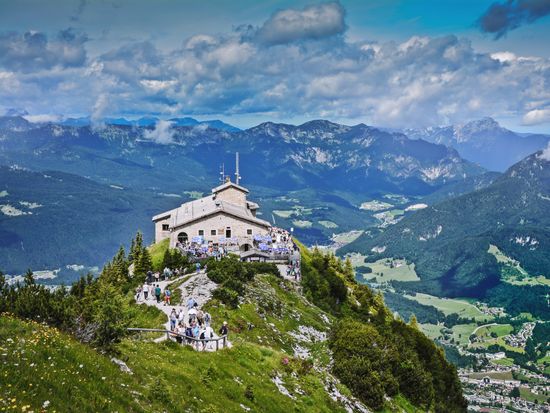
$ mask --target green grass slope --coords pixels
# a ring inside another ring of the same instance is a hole
[[[490,245],[495,245],[508,256],[519,262],[529,273],[546,275],[550,274],[550,221],[548,210],[550,203],[550,162],[544,159],[537,153],[516,164],[490,185],[480,190],[442,202],[411,214],[398,223],[386,229],[383,233],[374,235],[364,234],[355,241],[339,250],[339,254],[358,252],[365,254],[370,262],[387,257],[404,258],[416,264],[415,270],[422,281],[406,283],[405,287],[435,295],[484,297],[485,292],[499,284],[501,276],[501,266],[492,254],[488,253]],[[541,297],[545,292],[540,288]]]

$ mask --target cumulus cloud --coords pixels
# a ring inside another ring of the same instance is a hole
[[[483,32],[494,34],[496,39],[501,37],[511,30],[513,30],[525,24],[530,24],[543,17],[550,14],[550,0],[508,0],[503,2],[496,2],[490,5],[486,12],[479,18],[478,25]]]
[[[53,114],[37,114],[33,115],[27,115],[23,116],[26,120],[32,123],[41,123],[58,122],[62,120],[62,116]]]
[[[546,123],[550,122],[550,109],[535,109],[526,113],[523,118],[523,125],[534,125],[539,124]]]
[[[538,157],[540,158],[538,159],[542,159],[550,162],[550,141],[547,146]]]
[[[337,2],[331,2],[308,6],[301,10],[293,9],[287,9],[278,11],[271,16],[263,25],[258,32],[258,38],[262,41],[269,44],[281,44],[306,39],[319,39],[332,36],[345,32],[345,12],[343,7]]]
[[[92,111],[90,118],[91,122],[93,128],[100,129],[105,126],[104,119],[105,114],[108,107],[109,100],[107,94],[100,94],[95,102],[93,106]]]
[[[260,29],[240,27],[230,32],[213,35],[198,34],[182,42],[182,46],[171,50],[162,48],[153,41],[128,44],[86,60],[82,66],[54,66],[26,72],[0,68],[0,110],[14,106],[23,107],[33,114],[61,113],[65,115],[89,113],[96,124],[100,125],[103,116],[150,115],[166,118],[183,115],[216,117],[244,115],[269,120],[287,120],[291,117],[324,118],[398,127],[415,127],[462,122],[483,116],[514,116],[528,124],[550,122],[545,111],[550,105],[548,82],[550,59],[523,56],[505,51],[490,54],[476,50],[468,40],[454,36],[432,37],[413,37],[400,43],[351,40],[341,35],[345,24],[332,26],[341,28],[323,32],[326,37],[314,37],[307,23],[302,14],[323,14],[316,9],[342,9],[338,3],[326,3],[304,9],[276,12]],[[304,29],[297,32],[289,22],[286,34],[271,38],[276,44],[259,41],[258,33],[280,21],[286,12],[305,20]],[[164,142],[171,142],[170,126],[156,132]]]
[[[173,124],[171,121],[163,120],[159,120],[156,124],[153,130],[145,130],[143,135],[145,139],[151,140],[157,143],[162,144],[169,144],[174,143],[174,135]]]
[[[29,31],[22,34],[11,32],[0,34],[0,66],[12,71],[30,72],[43,69],[50,69],[54,67],[75,67],[82,66],[86,60],[86,53],[84,45],[88,39],[86,35],[74,31],[70,28],[65,30],[60,31],[55,38],[49,39],[45,33],[33,31]]]

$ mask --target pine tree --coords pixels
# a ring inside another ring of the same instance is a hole
[[[112,350],[114,344],[120,341],[120,338],[125,334],[128,321],[128,316],[127,303],[124,298],[114,286],[103,282],[100,287],[96,298],[94,302],[95,309],[93,319],[97,326],[94,337],[94,341],[97,346],[106,350]]]
[[[139,230],[135,237],[132,241],[129,256],[129,260],[130,262],[134,262],[138,260],[138,258],[141,253],[143,249],[143,238],[142,234]]]
[[[33,273],[30,269],[28,269],[24,277],[24,285],[26,286],[30,286],[35,284],[35,279]]]
[[[121,246],[113,259],[112,264],[113,277],[113,281],[117,283],[125,283],[129,278],[128,268],[128,264],[123,246]]]
[[[128,262],[131,263],[132,263],[134,259],[134,255],[133,255],[135,251],[135,238],[132,238],[131,243],[131,244],[128,256]]]
[[[343,273],[346,278],[348,280],[353,282],[355,278],[355,272],[353,266],[349,257],[347,257],[344,263]]]
[[[409,321],[409,325],[417,330],[419,329],[418,322],[416,317],[415,314],[412,314],[410,317]]]
[[[143,276],[152,269],[152,261],[149,252],[146,248],[143,248],[134,263],[134,274],[139,276]]]
[[[164,252],[163,258],[161,266],[161,270],[163,270],[165,268],[173,268],[174,266],[174,258],[169,248]]]

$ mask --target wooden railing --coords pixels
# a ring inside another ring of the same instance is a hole
[[[206,339],[202,339],[184,335],[169,330],[163,329],[141,328],[127,328],[128,331],[137,332],[153,332],[166,334],[168,341],[172,338],[180,337],[182,345],[188,344],[195,348],[198,351],[204,350],[207,346],[209,342],[215,342],[216,350],[217,352],[220,348],[220,340],[222,343],[221,348],[225,348],[227,345],[227,335],[219,337]],[[202,349],[201,346],[201,342],[202,344]]]

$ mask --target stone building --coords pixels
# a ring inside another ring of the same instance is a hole
[[[212,189],[212,194],[208,196],[185,203],[174,209],[154,216],[152,220],[155,224],[155,243],[169,238],[171,249],[179,243],[184,245],[195,241],[215,245],[228,242],[238,245],[241,251],[247,251],[252,249],[253,237],[259,235],[269,235],[270,223],[257,217],[258,204],[247,200],[249,190],[227,179],[225,183]]]

